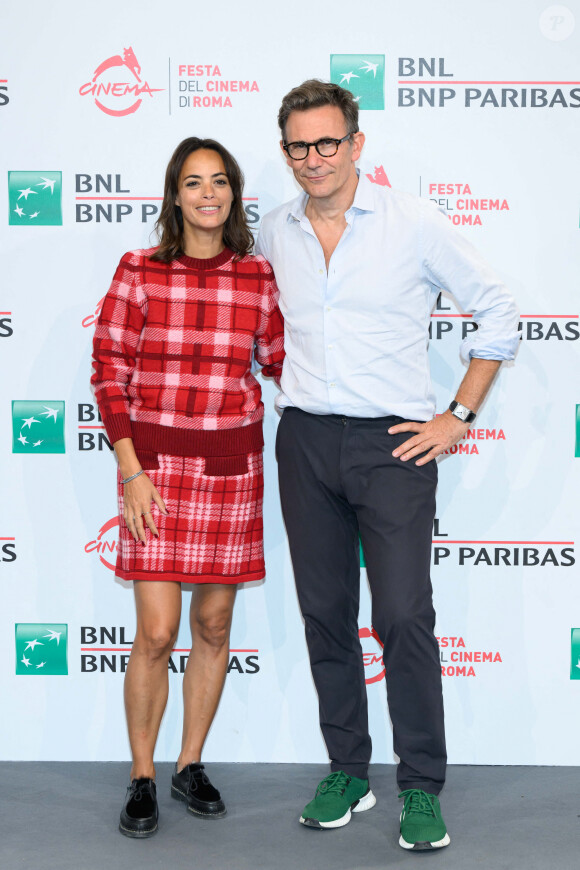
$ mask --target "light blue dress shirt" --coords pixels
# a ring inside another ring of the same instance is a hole
[[[454,229],[447,217],[432,202],[374,184],[360,176],[353,203],[345,214],[347,225],[326,269],[323,250],[305,213],[306,193],[270,212],[262,221],[256,250],[272,264],[280,292],[280,306],[285,322],[285,358],[277,407],[295,406],[314,414],[341,414],[357,417],[399,416],[409,420],[426,421],[435,415],[435,399],[431,385],[428,356],[428,332],[430,317],[441,288],[451,292],[465,313],[472,313],[479,329],[470,333],[461,346],[462,356],[499,360],[513,360],[518,344],[518,312],[512,297],[472,245]]]

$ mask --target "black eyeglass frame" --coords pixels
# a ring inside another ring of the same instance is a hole
[[[283,149],[292,160],[303,160],[307,158],[311,147],[315,147],[318,154],[323,157],[332,157],[337,153],[340,145],[347,140],[354,134],[350,132],[340,139],[325,136],[314,142],[307,142],[299,141],[283,144]],[[321,142],[331,142],[331,141],[335,143],[337,149],[331,154],[322,154],[320,151],[319,146]],[[290,147],[300,145],[306,147],[306,154],[302,157],[293,157],[289,152]]]

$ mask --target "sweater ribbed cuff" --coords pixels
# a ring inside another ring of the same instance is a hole
[[[115,414],[103,419],[103,421],[109,440],[112,444],[123,438],[132,438],[132,425],[129,415],[120,413],[121,414]]]

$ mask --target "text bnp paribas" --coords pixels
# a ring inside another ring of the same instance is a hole
[[[399,57],[398,62],[398,106],[402,108],[444,108],[448,106],[459,105],[466,108],[527,109],[580,108],[580,87],[566,85],[557,81],[538,81],[538,77],[533,75],[518,75],[517,81],[513,81],[494,70],[485,78],[478,79],[469,75],[461,75],[448,71],[451,65],[447,59],[442,57],[423,58]]]

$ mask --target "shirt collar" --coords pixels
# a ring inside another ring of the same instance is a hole
[[[361,175],[359,170],[357,170],[359,180],[351,209],[355,209],[360,212],[374,212],[375,208],[373,184],[366,175]]]
[[[358,181],[353,202],[351,206],[345,214],[348,214],[354,210],[358,212],[374,212],[375,210],[373,191],[370,180],[364,175],[361,176],[360,172],[357,168]],[[288,220],[292,219],[300,223],[305,216],[305,211],[308,200],[308,195],[303,191],[297,198],[291,201],[289,205]]]
[[[288,220],[292,219],[299,222],[305,217],[305,210],[308,199],[308,195],[303,191],[301,194],[289,203]]]

